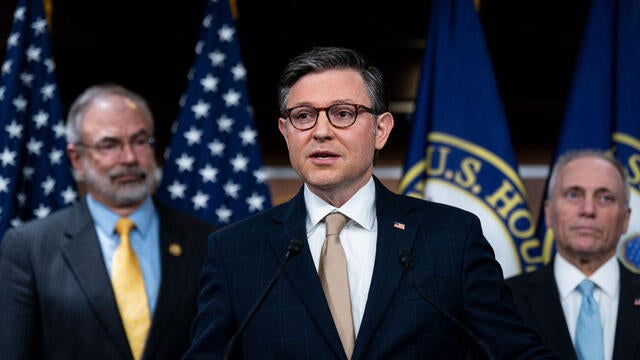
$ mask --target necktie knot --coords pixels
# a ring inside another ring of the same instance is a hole
[[[590,280],[584,279],[578,286],[579,291],[580,291],[583,296],[592,296],[595,286],[594,282]]]
[[[326,236],[338,236],[348,221],[348,217],[338,212],[333,213],[329,214],[325,217],[326,229]]]
[[[119,234],[121,238],[126,236],[127,238],[134,225],[134,224],[132,220],[126,217],[121,217],[116,224],[115,228],[115,232]]]

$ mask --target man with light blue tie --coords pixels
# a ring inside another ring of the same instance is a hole
[[[553,230],[557,253],[552,263],[533,273],[523,274],[507,280],[511,288],[520,312],[527,323],[537,329],[546,344],[562,359],[595,360],[640,359],[640,276],[632,272],[616,259],[617,246],[621,236],[627,231],[631,210],[629,206],[630,192],[625,171],[622,165],[607,152],[586,149],[571,151],[563,155],[556,161],[548,185],[548,197],[545,203],[545,219],[548,226]]]

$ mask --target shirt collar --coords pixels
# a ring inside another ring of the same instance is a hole
[[[559,294],[562,299],[566,298],[583,280],[587,278],[595,283],[597,287],[603,291],[609,298],[615,298],[619,292],[620,282],[619,283],[620,272],[619,265],[615,255],[613,256],[598,269],[590,277],[586,277],[579,269],[569,262],[557,252],[554,263],[554,274],[558,288]]]
[[[326,215],[332,212],[337,211],[345,215],[362,227],[369,231],[373,230],[375,222],[375,184],[372,177],[370,180],[349,199],[342,207],[336,208],[325,201],[310,191],[305,183],[304,188],[304,196],[308,217],[307,219],[313,228],[323,220]]]
[[[96,200],[89,194],[87,194],[87,206],[95,224],[106,234],[113,234],[117,222],[120,218],[120,216],[104,205]],[[133,222],[137,231],[139,231],[143,239],[147,238],[147,235],[150,230],[151,223],[153,215],[156,211],[151,197],[147,197],[141,206],[128,216]]]

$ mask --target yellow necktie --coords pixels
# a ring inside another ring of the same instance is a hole
[[[351,358],[355,342],[355,337],[352,316],[350,293],[348,277],[346,257],[340,241],[339,235],[342,229],[349,219],[341,213],[333,213],[325,216],[326,230],[326,237],[321,252],[319,267],[319,277],[335,324],[345,352],[349,360]]]
[[[121,241],[113,256],[112,265],[112,274],[111,279],[116,301],[133,356],[135,360],[141,359],[150,325],[150,317],[148,303],[142,275],[138,260],[130,244],[129,234],[134,225],[130,219],[123,217],[117,222],[115,230],[120,236]]]

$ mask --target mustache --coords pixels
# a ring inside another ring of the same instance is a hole
[[[137,166],[130,167],[126,167],[115,169],[109,172],[108,175],[111,180],[118,177],[125,176],[137,176],[144,180],[148,176],[148,172],[144,169]]]

